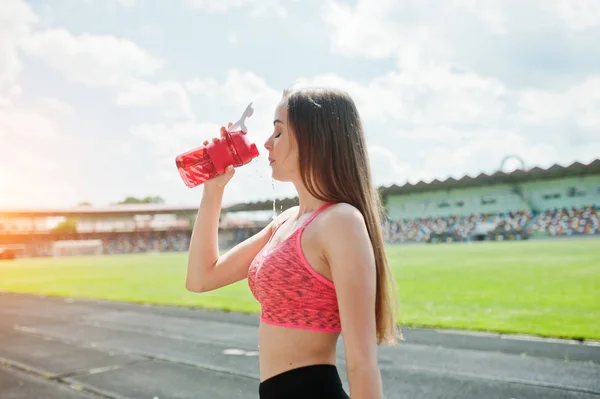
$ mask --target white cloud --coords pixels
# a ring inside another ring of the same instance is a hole
[[[529,165],[546,165],[564,159],[589,158],[589,146],[577,145],[575,136],[598,142],[597,133],[600,129],[600,79],[596,76],[573,78],[567,88],[510,88],[502,79],[483,74],[477,69],[479,53],[497,56],[487,51],[492,39],[505,48],[499,48],[499,54],[515,57],[504,49],[513,44],[517,55],[521,44],[512,42],[515,32],[555,35],[570,38],[568,31],[578,32],[600,25],[600,3],[591,0],[518,2],[514,0],[504,2],[467,0],[427,1],[358,0],[352,4],[335,0],[327,0],[321,10],[321,16],[330,29],[330,44],[333,52],[348,57],[395,60],[397,69],[361,84],[333,75],[324,75],[299,80],[301,85],[330,85],[348,90],[354,97],[365,119],[374,126],[386,125],[400,141],[387,147],[389,154],[377,153],[391,164],[405,164],[398,160],[408,156],[420,167],[402,169],[408,180],[452,175],[459,177],[468,171],[485,169],[493,171],[505,154],[515,153],[523,157]],[[496,70],[507,69],[512,60],[496,58]],[[519,73],[529,73],[521,67]]]
[[[154,56],[132,41],[109,35],[92,35],[88,34],[74,35],[65,29],[53,29],[33,34],[24,44],[24,48],[27,53],[40,59],[48,65],[59,71],[68,79],[78,82],[87,87],[94,88],[109,88],[116,91],[116,104],[123,107],[144,107],[156,110],[158,115],[171,119],[184,118],[192,121],[194,116],[187,93],[181,84],[175,81],[167,81],[149,82],[164,66],[164,61]]]
[[[252,72],[239,70],[234,68],[227,71],[226,77],[222,83],[213,78],[198,78],[192,79],[185,84],[188,90],[196,95],[228,107],[236,112],[227,120],[214,122],[225,125],[229,122],[236,122],[249,103],[253,102],[254,114],[246,121],[252,138],[261,144],[272,132],[273,116],[277,105],[281,99],[283,90],[278,90],[270,87],[266,80]]]
[[[72,154],[64,144],[65,136],[53,118],[54,114],[62,114],[69,111],[68,105],[56,99],[47,98],[37,101],[38,108],[21,106],[21,96],[26,96],[20,85],[22,62],[19,57],[19,48],[29,39],[32,25],[38,22],[38,18],[26,2],[14,0],[5,0],[0,3],[0,143],[0,203],[4,206],[23,206],[32,205],[39,201],[40,195],[49,203],[66,199],[74,192],[69,182],[71,172],[64,161],[68,161]],[[64,180],[58,181],[55,176],[59,176]]]
[[[228,122],[235,122],[241,115],[248,103],[252,101],[255,112],[246,122],[249,130],[247,138],[257,145],[261,156],[248,165],[237,169],[236,174],[227,188],[223,203],[229,203],[294,195],[293,187],[288,184],[274,183],[271,178],[271,170],[266,161],[266,151],[263,146],[266,139],[272,132],[272,124],[274,111],[281,98],[282,91],[270,87],[266,80],[251,72],[231,68],[227,73],[225,79],[221,82],[213,78],[198,77],[185,82],[186,89],[200,100],[207,100],[234,112],[228,120],[213,120],[206,123],[156,124],[139,126],[132,129],[132,135],[145,139],[152,144],[153,151],[162,160],[151,172],[151,180],[163,184],[172,184],[174,188],[186,191],[174,165],[174,159],[178,155],[201,145],[204,140],[209,140],[213,137],[218,137],[220,127]]]
[[[11,106],[12,104],[11,98],[5,97],[0,96],[0,108],[7,107]]]
[[[443,43],[435,32],[436,23],[441,24],[445,16],[439,10],[445,6],[438,4],[433,10],[431,2],[413,1],[396,2],[391,0],[358,0],[354,5],[335,0],[326,0],[321,13],[323,19],[331,28],[331,42],[333,51],[347,56],[354,56],[358,55],[376,59],[395,57],[401,58],[404,66],[414,65],[418,63],[428,62],[431,58],[447,54],[449,50]]]
[[[218,135],[220,126],[213,123],[177,123],[172,125],[160,124],[146,124],[137,126],[131,129],[131,135],[147,140],[152,146],[153,151],[160,155],[174,158],[179,154],[203,144],[200,142]]]
[[[217,80],[213,78],[195,78],[189,80],[184,84],[186,88],[190,93],[202,95],[212,100],[216,98],[219,88],[219,84]]]
[[[549,2],[549,6],[571,29],[578,30],[584,30],[591,27],[600,25],[600,2],[593,0],[553,0]]]
[[[252,16],[275,15],[282,18],[288,15],[286,8],[283,5],[281,0],[186,0],[190,7],[201,10],[213,13],[226,13],[233,10],[236,14],[241,12],[237,9],[250,8]]]
[[[525,3],[515,0],[507,0],[500,2],[493,1],[461,0],[454,0],[456,7],[465,9],[481,18],[486,23],[490,23],[492,28],[498,33],[505,33],[517,25],[530,30],[544,29],[552,25],[556,27],[556,22],[564,24],[567,28],[577,31],[586,29],[600,24],[600,4],[595,0],[531,0]]]
[[[560,37],[575,44],[580,40],[579,36],[569,36],[570,31],[580,34],[586,29],[600,26],[600,4],[595,0],[532,0],[525,2],[514,0],[497,1],[457,0],[409,0],[400,2],[391,0],[358,0],[353,3],[337,0],[326,0],[321,10],[321,17],[330,29],[330,42],[332,51],[337,54],[378,59],[396,59],[401,68],[418,68],[441,62],[459,61],[464,68],[475,62],[488,62],[483,57],[492,58],[498,63],[511,62],[496,57],[505,55],[507,47],[514,50],[513,55],[517,55],[524,42],[535,41],[541,35],[561,33]]]
[[[229,32],[227,36],[227,41],[231,44],[237,44],[238,42],[238,36],[236,32]]]
[[[272,183],[262,144],[272,130],[273,113],[285,87],[274,87],[273,82],[296,78],[295,86],[334,86],[348,91],[354,98],[363,117],[376,184],[389,184],[495,171],[506,154],[523,156],[528,166],[589,161],[600,152],[600,97],[597,50],[600,4],[594,0],[475,1],[465,0],[396,1],[392,0],[327,0],[299,15],[289,12],[291,3],[278,0],[187,0],[187,4],[198,11],[191,26],[178,19],[182,29],[171,29],[166,23],[181,11],[178,4],[164,6],[165,26],[132,25],[119,34],[137,36],[139,44],[126,36],[117,37],[112,26],[99,17],[85,31],[105,34],[75,33],[78,25],[59,18],[48,8],[37,8],[45,30],[32,30],[38,18],[24,1],[8,0],[0,2],[0,139],[3,143],[0,156],[0,188],[35,201],[33,189],[18,186],[43,171],[45,179],[38,184],[50,201],[61,199],[55,186],[66,189],[67,201],[76,204],[75,195],[90,195],[96,188],[83,192],[86,181],[72,165],[81,162],[81,149],[96,143],[125,162],[133,156],[140,161],[129,169],[116,161],[111,166],[123,172],[116,177],[93,176],[105,182],[98,195],[119,198],[123,188],[142,192],[149,186],[173,200],[198,199],[196,191],[185,188],[176,171],[173,158],[218,134],[220,126],[236,120],[251,100],[256,112],[248,121],[249,139],[256,143],[263,156],[248,166],[239,169],[226,194],[226,203],[293,195],[292,186]],[[300,57],[282,67],[272,60],[282,42],[297,55],[304,49],[296,36],[283,29],[265,39],[264,48],[246,53],[244,63],[218,56],[223,46],[241,43],[242,33],[256,28],[262,22],[244,16],[288,16],[290,27],[309,20],[312,31],[330,43],[332,54],[323,54],[317,45],[314,57]],[[202,56],[215,61],[197,68],[202,60],[185,49],[185,42],[195,35],[209,36],[215,32],[195,19],[215,19],[214,12],[236,23],[234,29],[226,28]],[[115,112],[115,118],[84,133],[68,131],[73,126],[83,126],[98,108],[103,114]],[[145,18],[157,10],[132,0],[116,0]],[[50,84],[43,75],[48,67],[76,85]],[[97,129],[111,130],[105,141],[93,135]],[[120,12],[122,19],[132,15],[130,11],[109,7],[111,13]],[[113,111],[97,96],[115,99]],[[149,112],[118,112],[141,107]],[[152,43],[154,54],[144,48],[144,41]],[[126,138],[118,135],[119,130],[131,133]],[[98,162],[93,153],[87,161]],[[205,74],[194,78],[197,69]],[[22,68],[26,59],[32,67]],[[27,56],[20,59],[21,49]]]
[[[489,166],[499,165],[497,143],[502,142],[502,134],[509,134],[513,143],[525,143],[527,139],[516,134],[491,128],[507,114],[502,100],[510,93],[500,82],[466,72],[457,73],[446,67],[427,67],[422,71],[392,72],[362,84],[331,74],[300,78],[293,83],[292,88],[324,86],[345,89],[353,96],[366,123],[367,139],[369,143],[378,133],[372,129],[386,127],[391,139],[388,146],[370,144],[369,150],[375,183],[379,185],[409,180],[432,178],[449,167],[443,161],[453,162],[452,171],[476,164],[476,160],[482,160]],[[270,122],[273,111],[281,96],[281,92],[270,87],[265,80],[250,72],[231,70],[221,84],[215,79],[195,79],[185,83],[188,90],[224,104],[233,104],[241,106],[248,96],[263,99],[260,109],[264,113],[254,121],[261,127]],[[437,159],[432,163],[427,148],[422,146],[423,140],[427,140],[429,145],[435,142],[443,142],[444,147],[435,150]],[[417,163],[400,160],[410,152],[418,156]],[[469,158],[474,161],[465,163],[462,157],[471,151],[479,152],[478,156]],[[457,158],[438,155],[442,150],[462,154]],[[263,136],[259,126],[258,132],[251,129],[252,137]],[[465,125],[472,125],[469,129],[460,128]],[[525,152],[527,147],[522,144],[522,148]],[[244,191],[238,187],[236,191]]]
[[[361,84],[334,74],[327,74],[296,79],[292,87],[329,86],[346,90],[353,96],[365,121],[368,143],[381,133],[388,134],[388,146],[370,145],[371,163],[376,184],[425,181],[452,176],[458,178],[468,172],[481,170],[496,171],[506,153],[520,155],[530,165],[548,165],[557,160],[582,155],[583,148],[559,150],[563,141],[542,140],[524,126],[523,109],[518,113],[508,105],[520,97],[520,93],[509,90],[497,79],[481,76],[472,71],[460,70],[440,63],[414,70],[391,72]],[[214,79],[195,79],[185,84],[189,90],[225,104],[233,102],[243,105],[240,100],[246,97],[243,93],[264,95],[266,108],[270,114],[281,96],[279,91],[269,87],[265,80],[251,73],[232,69],[222,84]],[[589,103],[589,96],[581,102]]]
[[[125,140],[120,140],[120,142],[115,145],[112,149],[113,153],[120,156],[127,156],[131,155],[134,151],[134,146],[129,142]]]
[[[556,91],[527,90],[521,93],[520,99],[523,115],[523,120],[528,123],[539,125],[550,125],[560,123],[568,123],[586,129],[592,138],[600,141],[600,75],[594,75],[574,84],[564,90]]]
[[[447,177],[461,178],[465,173],[476,175],[482,171],[493,174],[500,166],[501,160],[507,155],[517,155],[524,159],[528,167],[534,166],[550,166],[559,156],[559,149],[549,144],[543,143],[538,143],[534,146],[523,134],[509,131],[496,131],[489,129],[480,132],[480,135],[461,142],[453,143],[453,145],[441,145],[424,150],[422,155],[424,160],[421,178],[427,179]]]
[[[118,0],[119,4],[123,6],[123,7],[130,8],[135,7],[137,4],[137,0]]]
[[[436,126],[442,124],[491,124],[498,121],[505,112],[503,100],[508,94],[502,83],[494,79],[486,78],[471,72],[454,73],[449,66],[440,65],[399,72],[391,72],[373,79],[364,85],[333,75],[322,75],[311,78],[297,79],[296,86],[330,86],[347,90],[355,99],[363,117],[375,121],[384,121],[412,126]]]
[[[58,139],[60,136],[60,130],[52,119],[45,116],[40,113],[26,109],[14,107],[0,109],[0,137],[11,140],[9,143],[15,140],[23,140]],[[5,152],[9,147],[3,145]]]
[[[0,202],[1,206],[39,206],[40,196],[43,196],[45,205],[59,204],[65,201],[76,201],[77,191],[77,168],[71,167],[80,162],[79,155],[72,150],[76,144],[75,139],[63,133],[60,126],[55,121],[34,109],[29,109],[11,106],[0,109],[0,171],[4,171],[0,176]]]
[[[27,3],[17,0],[4,0],[0,2],[0,96],[5,92],[13,92],[20,89],[15,88],[18,75],[21,72],[22,66],[18,56],[18,49],[21,44],[28,36],[30,32],[30,26],[39,21]],[[4,103],[8,102],[5,98]]]
[[[42,111],[48,114],[49,116],[64,117],[73,115],[75,111],[71,105],[65,102],[54,97],[45,97],[40,100],[40,104]]]
[[[184,118],[192,120],[194,117],[189,100],[188,95],[184,88],[179,82],[171,81],[162,81],[154,84],[138,79],[133,79],[125,84],[124,87],[117,97],[117,104],[124,107],[131,106],[136,106],[155,107],[162,116],[169,118]]]
[[[237,105],[247,103],[247,99],[257,98],[271,100],[277,96],[281,97],[282,91],[275,90],[269,86],[265,79],[252,72],[232,68],[227,71],[226,79],[221,84],[215,78],[198,78],[192,79],[186,82],[186,86],[192,93],[205,95],[211,98],[218,98],[224,101],[229,105]]]
[[[391,185],[397,183],[399,176],[410,176],[414,171],[408,163],[400,162],[396,154],[388,148],[380,146],[369,146],[368,150],[368,154],[372,170],[372,176],[378,185]]]
[[[64,29],[52,29],[35,34],[25,43],[24,48],[26,52],[39,58],[52,67],[60,71],[68,78],[79,82],[89,87],[114,86],[120,86],[129,82],[133,78],[153,77],[164,65],[164,61],[155,57],[131,41],[108,35],[96,35],[84,34],[76,36]]]
[[[327,75],[301,79],[297,83],[296,87],[317,86],[329,86],[347,90],[355,100],[363,118],[368,142],[387,142],[385,148],[380,144],[370,146],[371,162],[375,183],[387,185],[407,181],[416,182],[422,179],[432,179],[449,171],[466,171],[465,167],[472,167],[477,164],[462,158],[471,152],[478,152],[477,156],[466,159],[482,161],[477,168],[495,166],[498,150],[494,143],[501,141],[500,136],[508,133],[495,128],[505,118],[509,118],[503,99],[510,94],[499,81],[484,78],[473,73],[452,73],[450,69],[442,66],[425,68],[420,71],[393,72],[376,78],[364,84],[348,81],[334,75]],[[482,143],[491,143],[486,148]],[[519,140],[526,141],[522,135]],[[453,154],[462,154],[458,158]]]
[[[194,8],[206,10],[212,12],[219,12],[224,13],[228,11],[233,9],[238,8],[255,3],[255,0],[187,0],[189,5]]]

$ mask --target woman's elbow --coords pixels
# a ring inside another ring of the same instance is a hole
[[[185,288],[189,291],[192,292],[196,293],[200,293],[204,292],[204,289],[202,285],[195,282],[192,282],[188,280],[186,280]]]
[[[206,287],[205,283],[201,277],[188,275],[186,277],[185,286],[186,290],[196,293],[201,293],[206,291]]]

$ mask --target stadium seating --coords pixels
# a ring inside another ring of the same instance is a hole
[[[575,163],[567,167],[554,165],[546,169],[535,168],[507,173],[499,171],[491,175],[481,173],[475,177],[465,176],[458,180],[451,178],[443,181],[421,182],[381,188],[387,217],[383,222],[384,238],[388,244],[458,242],[488,240],[519,240],[542,237],[592,236],[600,234],[600,158],[587,165]],[[0,258],[77,255],[105,253],[110,254],[181,251],[188,250],[197,208],[193,206],[173,206],[150,204],[130,204],[95,208],[84,207],[64,210],[22,210],[0,213]],[[272,201],[233,205],[219,219],[219,242],[221,249],[232,247],[255,233],[272,220]],[[297,204],[297,199],[290,198],[279,201],[287,207]],[[65,218],[52,227],[46,218]]]
[[[592,235],[600,233],[599,220],[599,216],[600,207],[594,206],[586,206],[578,208],[569,208],[551,209],[539,214],[532,222],[530,228],[532,232],[545,233],[551,236]]]
[[[170,231],[168,232],[116,233],[86,235],[87,240],[93,238],[102,240],[103,244],[103,254],[115,254],[136,253],[184,251],[189,248],[190,232],[182,231]],[[55,236],[53,237],[43,237],[26,245],[26,250],[24,254],[27,257],[43,257],[52,256],[52,242],[59,241],[65,237]]]
[[[469,215],[394,219],[386,219],[383,224],[384,238],[388,244],[411,243],[463,242],[476,240],[476,227],[481,224],[491,224],[495,227],[485,235],[486,240],[519,240],[531,237],[544,237],[591,235],[600,235],[600,206],[588,206],[565,208],[553,208],[537,213],[530,210],[510,212],[470,214]],[[102,239],[102,253],[109,254],[185,251],[189,248],[191,230],[175,230],[163,232],[150,232],[86,234],[86,239]],[[52,243],[69,237],[58,235],[49,237],[43,236],[28,242],[22,255],[28,257],[41,257],[52,256]],[[229,236],[222,245],[228,248],[249,237],[249,232],[242,229]]]
[[[475,227],[480,223],[496,223],[496,228],[492,231],[492,235],[504,232],[512,232],[512,238],[526,238],[531,235],[538,236],[556,236],[587,235],[600,234],[599,220],[598,216],[600,208],[596,206],[585,206],[578,208],[554,208],[537,214],[531,211],[526,211],[490,214],[472,214],[467,216],[420,218],[410,219],[388,220],[384,221],[384,235],[388,243],[423,242],[430,242],[433,235],[446,234],[450,239],[445,241],[472,241]],[[507,237],[505,233],[503,239]]]

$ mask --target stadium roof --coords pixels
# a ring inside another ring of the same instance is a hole
[[[449,178],[441,181],[437,179],[430,182],[420,181],[414,184],[408,183],[400,186],[394,185],[379,188],[381,195],[417,193],[430,191],[482,186],[496,184],[511,184],[534,180],[545,180],[573,176],[580,176],[588,174],[600,174],[600,158],[588,164],[576,162],[566,167],[556,164],[545,169],[537,167],[527,170],[518,169],[508,173],[499,171],[490,175],[482,173],[475,177],[466,175],[459,179]],[[252,211],[272,209],[274,203],[271,200],[237,204],[227,208],[228,211]],[[298,204],[298,197],[281,199],[277,201],[277,206],[285,209]]]
[[[101,207],[89,206],[80,206],[65,208],[22,208],[0,209],[0,216],[10,215],[12,217],[20,215],[30,217],[34,216],[39,217],[50,217],[75,215],[79,216],[86,215],[92,215],[96,216],[103,215],[128,214],[152,214],[197,212],[199,205],[192,206],[188,205],[145,204],[123,204],[121,205],[114,205]]]
[[[459,179],[449,178],[441,181],[436,179],[428,183],[420,180],[417,184],[407,183],[401,186],[395,185],[381,188],[383,194],[403,194],[433,191],[442,189],[444,190],[460,188],[474,187],[497,184],[512,184],[525,182],[535,180],[545,180],[576,176],[600,174],[600,159],[597,159],[588,164],[583,164],[579,162],[575,162],[568,166],[563,166],[555,164],[545,169],[537,167],[527,170],[518,169],[508,173],[500,171],[498,171],[490,175],[482,173],[475,177],[466,175]]]
[[[535,180],[544,180],[576,176],[600,174],[600,159],[597,159],[588,164],[576,162],[568,166],[563,166],[555,164],[545,169],[537,167],[527,170],[518,169],[508,173],[499,171],[490,175],[482,173],[474,177],[466,175],[459,179],[449,178],[441,181],[437,179],[430,182],[420,181],[414,184],[408,183],[400,186],[394,185],[378,188],[383,195],[404,194],[480,186],[498,184],[511,184]],[[78,215],[92,215],[141,214],[180,213],[196,213],[199,205],[134,204],[124,204],[102,207],[80,206],[68,208],[48,208],[34,209],[30,208],[12,209],[0,209],[0,216],[11,216],[44,217]],[[222,208],[224,212],[269,210],[273,207],[273,200],[266,200],[257,202],[241,203]],[[285,209],[298,204],[298,198],[294,197],[277,200],[277,207]]]

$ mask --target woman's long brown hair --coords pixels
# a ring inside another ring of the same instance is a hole
[[[372,182],[370,165],[362,123],[355,103],[347,93],[340,90],[328,89],[304,89],[292,91],[284,91],[283,101],[287,102],[288,122],[297,142],[299,153],[299,166],[302,180],[310,194],[322,201],[348,203],[357,208],[363,215],[371,242],[375,257],[377,279],[375,308],[377,333],[377,344],[397,342],[399,336],[396,327],[396,291],[393,277],[386,256],[381,224],[384,211],[379,193]]]

